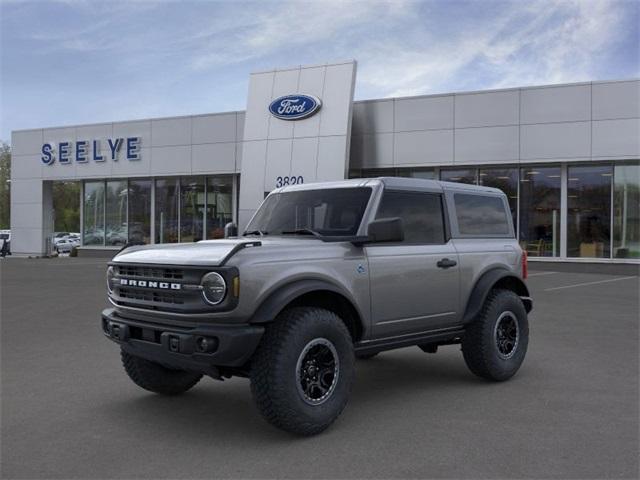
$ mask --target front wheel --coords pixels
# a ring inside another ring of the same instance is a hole
[[[334,313],[324,309],[312,307],[298,307],[283,311],[268,328],[252,360],[251,373],[251,389],[259,411],[271,423],[277,427],[289,432],[302,435],[313,435],[321,432],[335,421],[346,405],[354,378],[354,354],[351,336],[341,319]]]
[[[465,361],[469,369],[475,374],[486,379],[496,381],[503,381],[512,377],[519,369],[524,359],[528,347],[529,331],[527,315],[525,308],[520,298],[513,291],[497,289],[490,292],[478,317],[468,326],[462,341],[462,350]]]

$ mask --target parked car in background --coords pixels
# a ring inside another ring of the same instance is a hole
[[[78,238],[68,237],[57,240],[54,247],[55,251],[59,253],[70,253],[73,248],[80,245],[80,239]]]
[[[123,245],[127,243],[127,231],[126,226],[119,226],[121,227],[114,228],[107,231],[106,238],[106,245]]]
[[[5,254],[10,254],[11,232],[11,230],[0,230],[0,248],[4,249]]]
[[[52,246],[55,248],[56,242],[57,241],[69,235],[69,232],[53,232],[51,239]]]

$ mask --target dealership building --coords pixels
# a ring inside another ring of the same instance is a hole
[[[152,243],[187,242],[223,237],[226,223],[236,222],[241,231],[266,195],[277,186],[364,177],[403,176],[479,184],[501,188],[508,197],[519,242],[533,260],[640,263],[640,80],[605,81],[355,101],[356,61],[269,70],[250,74],[246,111],[12,131],[11,206],[12,251],[16,255],[43,255],[50,250],[55,214],[51,193],[54,181],[81,181],[82,249],[116,250],[129,241]]]

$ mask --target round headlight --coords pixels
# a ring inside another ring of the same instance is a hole
[[[204,298],[209,304],[216,305],[223,301],[227,288],[224,278],[219,274],[215,272],[211,272],[204,275],[201,282],[203,289],[202,291]]]
[[[107,270],[106,276],[107,284],[107,288],[109,293],[113,293],[113,279],[115,275],[115,270],[113,266],[109,266]]]

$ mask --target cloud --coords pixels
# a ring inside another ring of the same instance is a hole
[[[274,65],[294,65],[302,62],[302,58],[317,57],[327,60],[355,58],[359,61],[357,94],[367,96],[404,96],[464,89],[497,88],[530,84],[542,84],[589,80],[602,76],[598,56],[627,33],[622,27],[626,17],[634,15],[634,2],[614,2],[602,0],[539,0],[528,2],[428,2],[302,2],[268,3],[244,8],[226,17],[223,35],[214,27],[194,38],[194,47],[188,66],[196,72],[221,70],[233,65],[251,64],[273,58]]]
[[[621,27],[627,14],[626,7],[633,7],[630,2],[614,3],[606,1],[558,1],[512,3],[506,8],[500,8],[496,14],[481,18],[470,28],[460,31],[453,19],[450,38],[434,38],[423,32],[423,42],[412,45],[390,39],[372,49],[364,49],[356,55],[363,65],[358,80],[363,90],[391,97],[450,91],[469,87],[473,89],[510,87],[524,85],[558,83],[591,80],[602,76],[599,56],[628,33]]]
[[[271,67],[350,59],[358,60],[356,98],[376,98],[640,76],[638,31],[640,4],[634,0],[545,0],[319,1],[133,1],[64,0],[55,2],[29,2],[2,0],[2,110],[4,134],[11,128],[112,119],[242,108],[249,72]],[[47,109],[41,109],[42,99],[46,99]]]
[[[197,41],[207,40],[192,58],[191,66],[197,70],[215,68],[261,58],[283,51],[289,53],[291,60],[287,65],[293,65],[301,63],[296,59],[297,48],[314,45],[319,46],[318,50],[325,50],[333,44],[340,43],[345,37],[353,38],[353,31],[367,30],[381,20],[392,21],[405,18],[412,5],[409,1],[362,1],[348,2],[342,1],[308,2],[295,1],[271,3],[251,4],[251,8],[245,8],[229,17],[232,27],[227,23],[228,38],[223,38],[218,30],[210,30],[209,34],[201,34],[197,36]],[[352,58],[349,46],[343,49],[339,59]]]
[[[512,86],[521,84],[556,83],[590,80],[597,76],[600,64],[599,57],[604,51],[626,33],[620,26],[625,16],[625,11],[605,1],[564,1],[553,3],[542,3],[541,7],[549,6],[538,15],[546,21],[537,22],[535,27],[512,39],[507,39],[497,45],[490,45],[492,53],[484,57],[503,72],[502,78],[492,84],[492,87]],[[505,53],[500,52],[503,46],[508,47]]]

